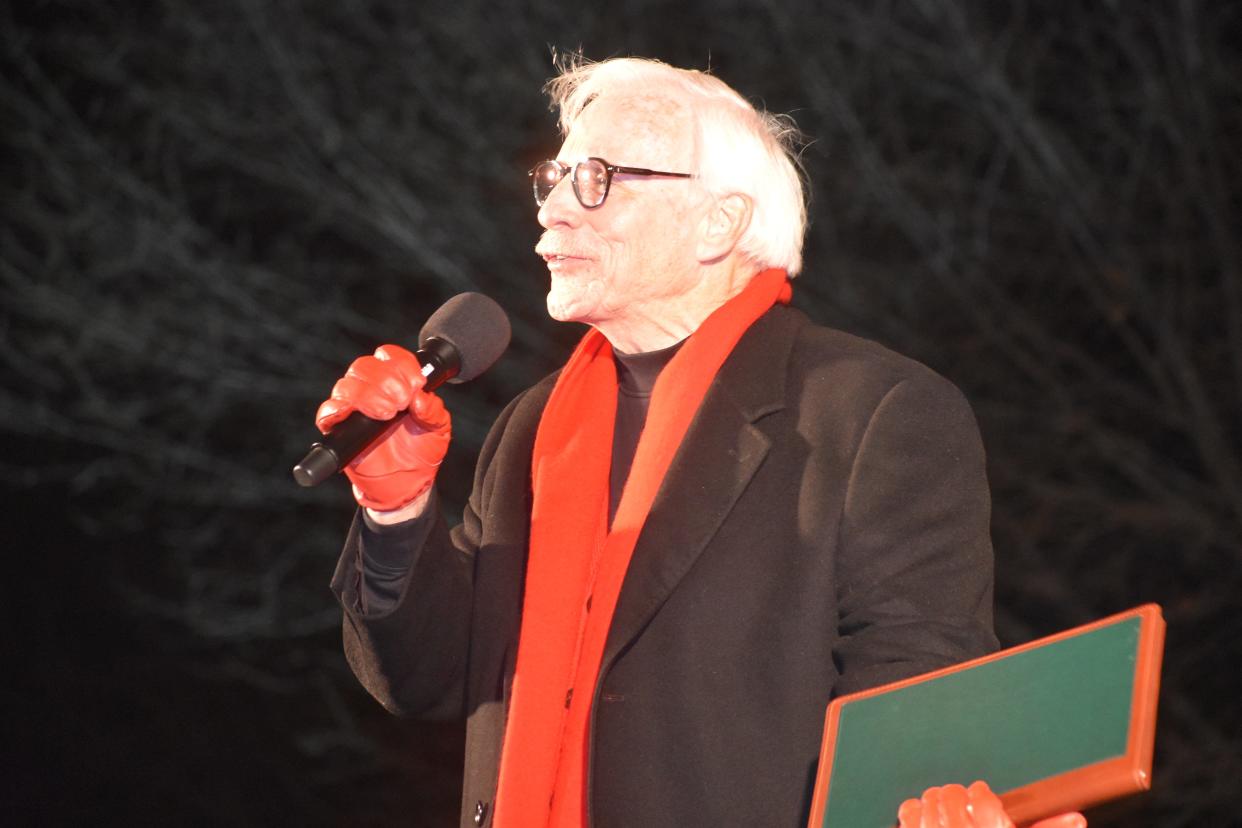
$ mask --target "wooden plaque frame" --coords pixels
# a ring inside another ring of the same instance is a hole
[[[1010,658],[1136,619],[1139,623],[1131,694],[1129,723],[1124,753],[997,791],[1012,819],[1020,825],[1051,815],[1084,808],[1150,788],[1158,692],[1165,632],[1165,625],[1159,605],[1147,604],[1067,631],[937,671],[835,699],[827,707],[824,735],[808,828],[859,828],[825,824],[825,817],[831,795],[830,785],[835,764],[849,762],[849,757],[837,756],[837,748],[842,739],[842,712],[858,702],[935,681],[943,677],[996,664]],[[959,705],[962,727],[970,726],[970,698]],[[942,779],[939,784],[954,782],[969,784],[973,779]],[[917,797],[921,790],[903,792],[902,798]],[[986,772],[979,775],[987,782]],[[896,805],[891,812],[895,821]]]

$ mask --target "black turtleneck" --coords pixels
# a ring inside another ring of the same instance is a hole
[[[619,384],[609,484],[609,526],[615,516],[645,422],[653,388],[660,373],[681,347],[684,340],[661,350],[626,355],[613,349]]]

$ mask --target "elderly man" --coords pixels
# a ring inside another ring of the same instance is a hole
[[[597,64],[575,63],[549,85],[566,139],[557,157],[531,171],[543,235],[536,248],[550,272],[549,314],[591,327],[563,368],[519,396],[502,413],[484,445],[462,524],[449,531],[436,508],[433,480],[448,441],[450,419],[437,398],[425,392],[414,356],[393,345],[356,361],[318,412],[324,430],[354,410],[384,420],[406,410],[410,416],[347,469],[361,508],[333,583],[345,611],[345,651],[360,680],[387,709],[407,715],[468,718],[463,825],[534,826],[805,825],[825,707],[831,697],[951,664],[992,650],[992,558],[983,448],[970,409],[958,390],[927,368],[865,340],[814,325],[788,305],[791,278],[800,270],[806,203],[783,121],[760,112],[715,77],[644,60],[620,59]],[[952,804],[967,819],[967,797],[954,791],[906,808],[915,826]]]

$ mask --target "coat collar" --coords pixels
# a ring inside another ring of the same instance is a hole
[[[757,424],[760,419],[785,407],[786,368],[798,332],[807,322],[804,315],[785,306],[776,306],[755,322],[738,343],[716,376],[668,471],[636,545],[615,610],[601,666],[601,678],[620,652],[634,639],[664,603],[711,540],[768,453],[770,440]]]

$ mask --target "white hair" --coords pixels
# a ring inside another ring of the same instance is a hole
[[[558,110],[562,135],[567,135],[588,104],[597,97],[656,97],[686,106],[695,121],[698,175],[708,192],[718,197],[737,192],[753,199],[752,221],[738,244],[742,254],[761,268],[783,268],[791,277],[800,272],[803,240],[807,218],[805,188],[794,145],[802,138],[791,118],[756,109],[728,84],[705,72],[677,68],[656,60],[637,58],[618,58],[596,63],[585,60],[580,54],[568,54],[558,61],[559,74],[545,86],[553,108]]]

